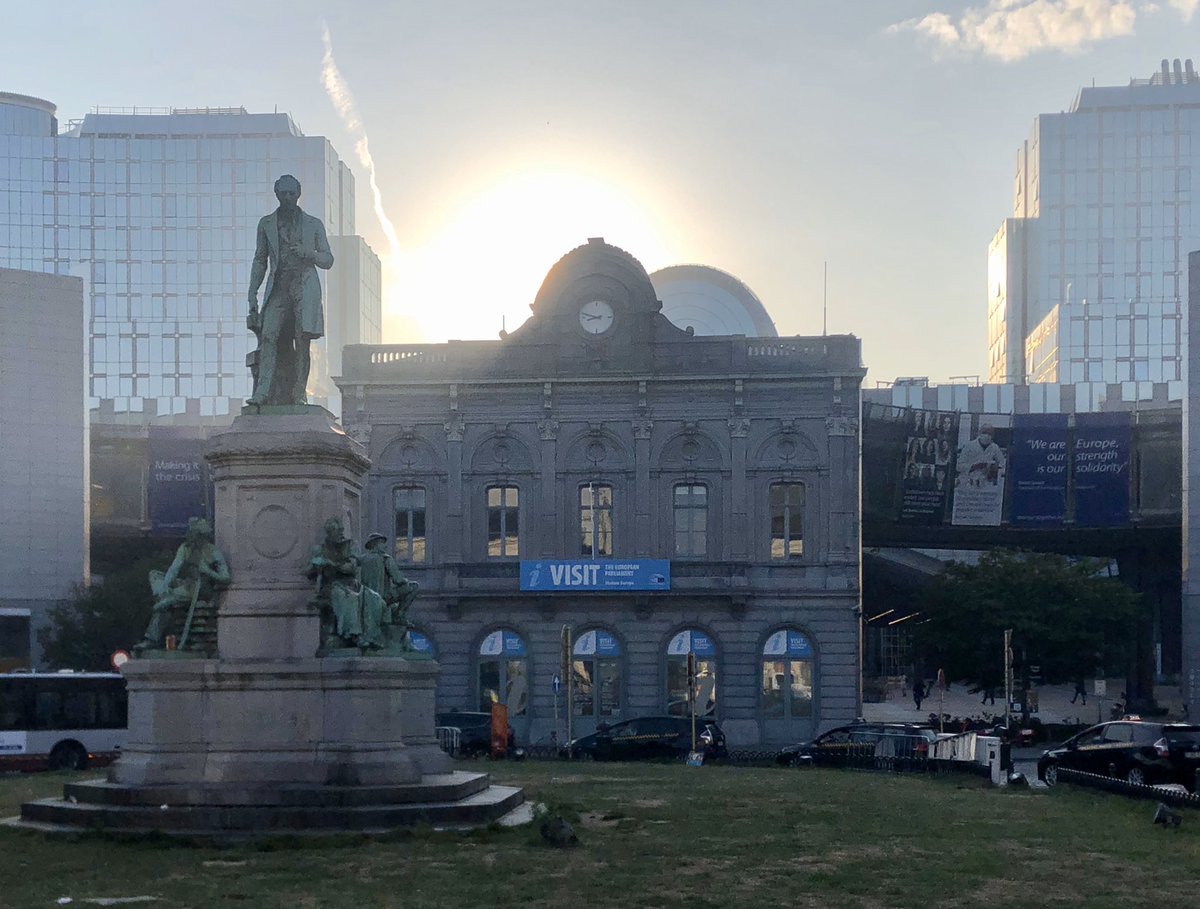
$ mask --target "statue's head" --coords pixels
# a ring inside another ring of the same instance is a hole
[[[274,191],[281,208],[287,211],[295,209],[301,194],[301,185],[297,178],[290,174],[286,174],[279,177],[275,182]]]
[[[368,536],[364,544],[365,549],[373,551],[382,548],[382,544],[388,539],[385,535],[375,532]]]
[[[193,517],[189,519],[188,526],[186,533],[186,538],[188,542],[193,543],[209,541],[212,539],[212,530],[208,521],[201,517]]]
[[[330,518],[325,523],[324,527],[326,542],[330,544],[339,544],[346,541],[343,524],[339,518]]]

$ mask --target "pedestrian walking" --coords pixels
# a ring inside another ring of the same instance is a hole
[[[1081,677],[1075,681],[1075,682],[1073,695],[1070,702],[1071,704],[1075,704],[1077,698],[1082,698],[1082,705],[1086,707],[1086,691],[1084,682]]]
[[[922,701],[927,693],[922,679],[918,678],[914,683],[913,688],[913,697],[917,711],[920,710]]]
[[[983,697],[980,704],[989,704],[994,705],[995,701],[994,692],[994,687],[988,686],[983,688]]]

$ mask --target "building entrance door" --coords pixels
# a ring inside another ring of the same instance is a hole
[[[603,630],[594,629],[582,632],[576,639],[573,646],[572,670],[573,674],[572,731],[575,737],[592,734],[600,723],[611,725],[622,720],[623,679],[620,643],[613,634]]]

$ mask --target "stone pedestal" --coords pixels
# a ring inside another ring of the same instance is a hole
[[[208,453],[216,495],[216,544],[226,555],[232,578],[218,612],[218,655],[216,659],[140,659],[127,664],[130,724],[127,746],[108,776],[111,783],[129,786],[224,784],[237,787],[281,785],[388,786],[418,783],[424,775],[445,773],[452,764],[433,736],[437,663],[397,656],[318,658],[319,619],[306,569],[328,518],[339,518],[353,536],[360,531],[361,486],[369,463],[360,445],[348,437],[322,408],[308,407],[244,414],[211,441]]]
[[[314,548],[321,542],[325,520],[339,518],[350,536],[361,538],[361,492],[369,462],[362,447],[338,428],[330,414],[321,407],[283,409],[300,412],[244,414],[225,432],[214,436],[206,453],[215,489],[216,544],[226,555],[233,581],[223,598],[218,621],[218,650],[221,661],[310,658],[315,655],[319,640],[319,615],[310,604],[313,588],[305,573]]]

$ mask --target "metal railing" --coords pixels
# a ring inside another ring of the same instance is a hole
[[[1133,783],[1118,777],[1095,774],[1082,771],[1059,767],[1057,773],[1057,781],[1136,798],[1156,800],[1174,807],[1185,807],[1200,810],[1200,792],[1183,792],[1154,785]]]
[[[461,729],[457,727],[441,726],[436,726],[435,732],[441,748],[452,757],[456,758],[460,755]]]

